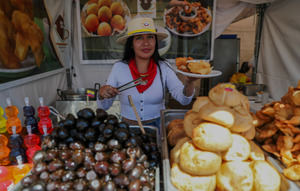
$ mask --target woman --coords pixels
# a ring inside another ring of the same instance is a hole
[[[122,61],[115,63],[109,76],[106,84],[100,88],[99,93],[98,105],[100,108],[107,109],[112,105],[113,100],[116,95],[119,95],[121,106],[121,111],[122,121],[126,122],[131,125],[136,125],[137,123],[134,112],[130,105],[127,95],[131,95],[135,106],[142,121],[143,125],[153,125],[159,128],[160,118],[160,110],[165,109],[164,98],[164,91],[166,87],[173,97],[184,106],[190,103],[194,94],[194,78],[187,78],[184,86],[176,75],[168,66],[165,60],[161,58],[158,52],[158,40],[162,40],[168,36],[164,33],[156,32],[153,20],[150,18],[134,18],[128,24],[127,34],[117,40],[118,43],[125,44],[124,55]],[[148,83],[144,85],[139,85],[133,88],[120,92],[115,88],[140,77]]]

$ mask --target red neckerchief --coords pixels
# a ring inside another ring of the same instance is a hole
[[[155,63],[153,59],[150,59],[150,60],[147,72],[145,73],[139,73],[139,72],[136,65],[135,60],[136,59],[131,59],[129,62],[129,68],[131,72],[133,79],[135,80],[141,77],[145,81],[147,81],[147,84],[145,85],[140,85],[136,86],[136,87],[139,92],[139,93],[143,93],[146,89],[150,87],[153,82],[155,77],[157,73],[157,68]]]

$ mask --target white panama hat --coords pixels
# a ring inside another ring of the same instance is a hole
[[[155,27],[154,22],[152,18],[140,17],[136,17],[138,18],[131,19],[128,23],[127,31],[125,35],[117,39],[117,42],[121,44],[125,44],[128,38],[132,36],[144,34],[153,34],[157,35],[158,40],[161,40],[167,37],[169,35],[163,32],[158,32],[156,28]]]

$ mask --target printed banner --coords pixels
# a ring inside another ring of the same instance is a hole
[[[174,59],[177,57],[192,57],[196,59],[213,60],[213,50],[214,10],[215,4],[214,0],[188,0],[184,1],[176,0],[89,0],[81,0],[77,2],[77,10],[78,16],[77,20],[79,45],[81,62],[83,64],[92,64],[111,63],[123,57],[123,46],[115,42],[118,38],[126,33],[127,24],[130,19],[136,16],[150,17],[154,19],[157,29],[168,34],[167,38],[159,42],[159,52],[165,59]]]
[[[35,0],[25,0],[21,1],[11,0],[2,0],[0,3],[0,77],[0,83],[3,83],[30,76],[54,70],[62,67],[55,50],[53,49],[54,45],[50,37],[50,30],[51,26],[45,5],[45,1]]]

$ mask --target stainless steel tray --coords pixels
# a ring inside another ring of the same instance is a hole
[[[161,154],[162,152],[162,150],[160,146],[161,144],[162,146],[161,141],[161,137],[160,139],[158,128],[153,126],[144,126],[146,133],[155,134],[156,138],[157,145],[160,152]],[[163,181],[161,175],[160,169],[160,165],[159,164],[156,168],[155,177],[155,191],[160,191],[161,185],[161,184]],[[11,191],[20,191],[22,189],[21,180],[20,182],[10,189],[8,190]],[[133,128],[139,130],[139,126],[130,126],[130,128]],[[30,172],[26,175],[30,175],[31,174],[31,170]]]
[[[167,134],[166,130],[169,123],[171,121],[175,119],[183,119],[185,114],[188,110],[167,109],[161,111],[161,121],[162,143],[162,147],[163,169],[164,190],[169,191],[177,191],[177,188],[173,186],[171,182],[170,175],[170,167],[169,154],[169,150],[167,140]],[[279,161],[271,156],[267,153],[265,151],[266,160],[271,164],[280,172],[281,178],[281,191],[293,191],[300,190],[300,186],[298,182],[296,182],[289,180],[282,175],[283,167]]]

